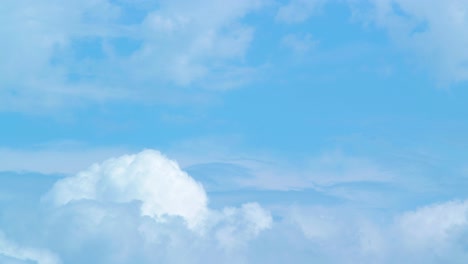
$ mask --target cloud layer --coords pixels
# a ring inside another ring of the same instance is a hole
[[[400,263],[404,261],[431,263],[464,263],[468,258],[465,252],[468,227],[468,201],[451,201],[428,205],[412,210],[393,212],[385,212],[351,202],[325,205],[269,204],[267,208],[254,202],[214,209],[209,206],[208,195],[200,184],[179,168],[178,164],[155,150],[146,150],[139,153],[113,158],[95,164],[74,176],[59,179],[46,193],[32,192],[26,202],[20,194],[0,197],[0,202],[3,209],[0,215],[0,225],[4,234],[0,239],[0,260],[6,263],[33,263],[46,264],[69,263],[245,263],[283,263],[288,260],[297,263],[309,263],[311,259],[323,263],[342,263],[348,261],[356,263]],[[40,187],[42,181],[50,182],[50,178],[37,176],[33,179],[29,176],[24,179]],[[2,178],[2,184],[6,186],[12,183]],[[19,182],[23,176],[17,175]]]
[[[14,259],[35,261],[40,264],[71,263],[134,263],[161,263],[206,263],[204,258],[208,257],[217,262],[234,263],[243,262],[243,258],[232,257],[246,249],[250,241],[272,226],[272,218],[270,212],[256,203],[247,203],[237,207],[226,207],[221,210],[209,209],[207,195],[202,185],[181,170],[175,161],[170,160],[157,151],[146,150],[137,154],[127,155],[97,163],[73,176],[58,180],[42,198],[37,197],[38,215],[36,220],[22,219],[22,225],[41,225],[40,230],[34,230],[34,235],[17,235],[14,223],[7,223],[10,227],[5,231],[15,237],[23,237],[25,242],[35,241],[36,246],[44,246],[48,249],[44,251],[13,246],[11,242],[4,240],[0,246],[0,255]],[[12,217],[17,214],[17,210],[11,210]],[[182,255],[177,251],[187,249]]]

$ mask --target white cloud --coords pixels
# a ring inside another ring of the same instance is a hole
[[[170,149],[169,153],[173,156],[185,167],[216,163],[231,165],[244,169],[244,174],[252,177],[240,177],[229,183],[245,187],[253,187],[257,189],[276,190],[299,190],[308,188],[325,187],[343,183],[366,182],[386,183],[398,180],[394,171],[375,159],[363,156],[353,156],[338,150],[324,151],[297,159],[287,159],[283,155],[260,149],[249,150],[239,149],[243,144],[242,138],[235,136],[217,138],[199,138],[181,142]]]
[[[2,255],[7,257],[13,260],[24,261],[28,263],[33,262],[37,264],[57,264],[62,263],[57,256],[47,250],[32,248],[22,247],[6,239],[4,235],[0,231],[0,261],[2,256]]]
[[[192,228],[203,220],[207,211],[207,197],[202,186],[181,170],[176,162],[168,159],[157,151],[147,150],[135,155],[126,155],[118,158],[106,160],[101,164],[94,164],[87,170],[80,172],[76,176],[63,179],[57,182],[47,197],[57,205],[63,205],[73,201],[85,199],[107,202],[127,203],[134,200],[141,201],[141,214],[160,219],[166,215],[183,217]]]
[[[262,231],[271,228],[272,224],[272,219],[270,213],[264,209],[257,203],[248,203],[241,206],[241,208],[236,208],[232,207],[224,208],[220,217],[222,225],[216,230],[216,236],[220,244],[227,249],[234,249],[241,246],[245,246],[244,244],[248,241],[254,238]]]
[[[253,36],[253,29],[238,22],[239,19],[262,5],[261,1],[243,1],[205,1],[199,2],[195,5],[184,1],[163,1],[160,9],[149,13],[142,24],[145,30],[143,32],[145,41],[143,47],[133,56],[132,61],[140,65],[147,65],[144,69],[138,69],[139,76],[151,76],[159,71],[164,73],[161,77],[166,78],[181,85],[185,85],[210,75],[211,71],[219,70],[226,66],[224,62],[243,57]]]
[[[309,263],[311,258],[323,263],[401,263],[407,261],[415,263],[464,263],[468,258],[466,251],[466,235],[468,231],[468,201],[454,201],[429,205],[410,211],[392,211],[366,207],[360,202],[346,202],[338,204],[302,205],[300,199],[292,205],[287,204],[269,205],[268,210],[256,203],[212,209],[207,204],[207,195],[201,186],[179,168],[177,164],[155,151],[148,150],[137,154],[118,157],[96,164],[74,176],[59,180],[47,194],[49,201],[57,203],[52,207],[47,201],[22,203],[20,194],[12,196],[7,202],[13,206],[3,206],[0,216],[0,224],[19,245],[27,244],[34,248],[18,247],[5,239],[0,239],[0,260],[29,260],[47,264],[59,258],[65,263],[282,263],[289,260],[295,263]],[[337,157],[324,155],[317,164],[325,168],[335,161]],[[367,164],[348,157],[352,164]],[[333,164],[334,170],[345,171],[348,165],[336,168]],[[3,178],[1,184],[8,188],[9,181]],[[199,224],[187,227],[186,222]],[[21,194],[22,189],[11,189]],[[202,220],[198,221],[198,215],[203,215]],[[49,250],[35,250],[45,247]]]
[[[227,247],[235,246],[226,240],[234,239],[233,244],[241,244],[258,235],[261,231],[270,227],[271,223],[271,217],[269,213],[256,203],[248,203],[239,208],[229,207],[220,212],[208,209],[208,198],[202,185],[189,176],[186,172],[182,171],[176,162],[167,158],[157,151],[151,150],[145,150],[137,154],[122,156],[118,158],[109,159],[99,164],[94,164],[88,169],[80,172],[75,176],[65,178],[56,182],[52,189],[44,196],[44,200],[50,202],[59,207],[81,201],[91,201],[99,203],[118,203],[126,204],[136,201],[141,202],[140,210],[142,216],[148,216],[162,222],[174,216],[183,218],[191,229],[202,233],[211,228],[223,228],[221,232],[235,231],[236,234],[219,236]],[[92,222],[101,221],[104,216],[101,210],[88,214],[97,217]]]
[[[397,220],[397,226],[404,236],[405,245],[417,249],[425,248],[430,250],[439,249],[447,246],[447,243],[454,242],[449,238],[456,236],[459,231],[468,228],[468,201],[454,201],[426,206],[418,209],[412,212],[403,213]]]
[[[386,30],[393,41],[401,48],[405,50],[410,51],[417,55],[421,62],[420,64],[436,72],[439,83],[446,84],[460,82],[468,80],[468,52],[465,47],[468,46],[468,2],[461,0],[437,1],[438,0],[424,1],[386,0],[371,0],[373,7],[371,12],[366,19],[370,19],[378,26]],[[366,11],[357,7],[354,12],[359,16],[363,17]]]
[[[55,252],[67,263],[128,263],[136,261],[140,263],[207,263],[217,262],[228,263],[244,263],[245,252],[249,249],[249,243],[257,238],[264,231],[272,228],[273,219],[269,211],[256,203],[247,203],[235,208],[231,206],[218,210],[208,208],[208,198],[202,186],[179,168],[178,164],[154,150],[146,150],[137,154],[108,159],[72,176],[58,180],[44,196],[38,206],[40,214],[35,218],[20,219],[21,226],[29,225],[40,226],[40,230],[33,230],[29,236],[19,232],[20,241],[24,241],[25,236],[35,242],[42,241],[44,246]],[[18,230],[14,221],[7,224],[8,231],[14,234]],[[4,213],[15,216],[16,209]],[[0,214],[0,223],[4,223],[4,216]],[[32,215],[34,210],[25,208]]]
[[[340,184],[366,182],[383,183],[393,182],[398,180],[392,172],[370,159],[365,157],[353,157],[340,152],[335,151],[333,152],[324,152],[316,156],[309,157],[304,160],[287,161],[277,157],[264,157],[264,162],[252,161],[242,164],[247,167],[254,176],[246,179],[239,179],[240,185],[264,189],[275,190],[301,190],[309,188],[316,189],[324,192],[327,187]]]
[[[365,215],[367,212],[357,209],[349,207],[329,206],[313,206],[309,207],[299,206],[293,206],[287,210],[287,221],[297,226],[308,240],[327,251],[345,247],[350,247],[349,250],[356,250],[357,255],[361,254],[365,255],[380,254],[386,249],[386,238],[382,226],[378,226],[372,219]]]
[[[52,0],[38,2],[29,0],[13,1],[8,0],[3,3],[4,8],[0,11],[0,34],[3,40],[0,46],[0,69],[3,74],[0,80],[1,110],[34,111],[81,105],[90,101],[123,100],[160,100],[162,90],[169,92],[169,87],[193,84],[199,87],[210,81],[210,88],[231,86],[238,77],[249,79],[253,71],[242,71],[245,67],[242,61],[253,37],[254,29],[241,23],[242,17],[263,6],[261,1],[200,1],[195,5],[189,1],[162,1],[155,5],[139,2],[132,2],[132,8],[121,1],[93,0],[63,2]]]
[[[264,263],[270,255],[272,263],[284,261],[281,252],[288,251],[295,263],[304,263],[312,257],[325,263],[400,263],[405,260],[428,263],[463,263],[468,257],[464,252],[468,230],[468,201],[454,201],[429,205],[410,211],[383,211],[379,202],[377,207],[368,206],[360,200],[347,199],[344,203],[330,205],[322,204],[318,201],[305,201],[316,205],[302,205],[300,199],[291,206],[287,203],[269,204],[268,210],[256,203],[249,203],[212,209],[208,203],[208,196],[201,185],[180,169],[176,162],[169,160],[157,151],[147,150],[140,153],[106,160],[72,176],[58,181],[50,190],[45,201],[36,204],[38,208],[29,208],[30,204],[15,203],[14,199],[20,199],[20,194],[11,196],[7,201],[14,206],[4,208],[0,217],[0,224],[18,244],[27,244],[37,248],[48,248],[39,252],[53,252],[65,263],[130,263],[136,261],[140,263]],[[268,174],[255,188],[277,189],[287,184],[305,184],[328,186],[349,182],[393,180],[387,172],[367,159],[347,156],[339,152],[332,152],[307,160],[306,167],[282,166],[284,178],[272,183],[266,179],[277,179]],[[265,167],[278,168],[278,164],[245,159],[236,161],[248,167],[251,173],[259,172],[266,173]],[[8,259],[26,259],[4,246],[2,253]],[[312,174],[301,174],[305,180],[293,175],[307,167]],[[400,195],[387,190],[390,197]],[[210,149],[197,146],[216,156]],[[24,227],[28,227],[30,234],[23,233]],[[55,206],[49,207],[47,201],[55,202]],[[41,254],[26,256],[38,259]],[[266,156],[256,156],[262,160]]]
[[[416,65],[421,69],[428,70],[433,73],[438,84],[446,86],[455,83],[468,81],[468,52],[465,47],[468,46],[468,11],[468,3],[463,0],[453,0],[443,1],[431,0],[427,1],[417,0],[413,1],[401,0],[372,0],[362,1],[348,0],[347,2],[351,8],[353,17],[367,24],[373,24],[387,32],[392,42],[410,58],[412,58],[412,64]],[[279,9],[276,18],[279,21],[287,23],[303,23],[322,8],[328,2],[323,0],[292,0]]]
[[[53,61],[64,55],[63,51],[69,48],[75,38],[111,34],[106,27],[107,22],[118,15],[119,10],[105,0],[93,1],[89,0],[83,1],[69,1],[66,5],[50,0],[40,2],[34,1],[3,1],[4,8],[0,12],[0,32],[3,40],[0,46],[0,54],[3,59],[0,63],[0,70],[4,73],[0,79],[0,91],[2,99],[1,103],[3,109],[19,109],[29,107],[33,109],[39,105],[43,107],[53,107],[63,104],[62,97],[75,97],[75,101],[88,97],[99,97],[107,95],[105,91],[95,90],[94,86],[79,84],[72,84],[67,81],[67,75],[71,73],[67,71],[66,66]],[[85,23],[85,15],[93,19],[93,23]]]
[[[339,223],[341,219],[331,214],[326,209],[322,208],[315,208],[307,209],[295,207],[291,209],[289,216],[293,222],[297,225],[308,239],[320,241],[335,239],[338,237],[343,235],[341,228],[337,228],[343,223]]]
[[[294,207],[286,209],[287,221],[292,225],[288,228],[298,228],[311,245],[307,250],[318,252],[317,256],[327,259],[327,263],[341,263],[345,262],[360,263],[400,263],[404,262],[421,263],[465,263],[468,259],[466,252],[466,235],[468,231],[468,201],[451,201],[435,204],[431,204],[414,210],[394,213],[394,219],[389,214],[376,216],[370,211],[360,209],[356,206],[339,207],[335,206]]]

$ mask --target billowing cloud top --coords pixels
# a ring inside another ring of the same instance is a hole
[[[238,207],[226,207],[220,210],[209,208],[207,194],[202,185],[182,170],[176,162],[167,158],[156,150],[145,150],[140,153],[113,158],[95,164],[73,176],[62,178],[53,184],[43,197],[42,202],[35,198],[31,205],[26,205],[29,217],[24,218],[16,214],[22,209],[5,210],[0,216],[0,263],[27,263],[48,264],[71,263],[206,263],[207,256],[216,263],[243,263],[245,256],[233,258],[238,253],[246,250],[248,244],[273,226],[273,219],[269,211],[255,202],[246,203]],[[21,235],[24,226],[29,227],[26,235]],[[19,223],[8,220],[12,218],[18,219]],[[37,210],[38,214],[32,217]]]
[[[100,164],[94,164],[88,169],[79,173],[73,177],[66,178],[57,182],[51,191],[47,194],[46,199],[50,199],[55,205],[63,205],[76,200],[87,199],[105,202],[122,202],[141,201],[141,214],[159,219],[166,215],[183,217],[191,227],[201,222],[207,211],[207,197],[202,185],[197,182],[180,169],[177,163],[167,158],[157,151],[151,150],[146,150],[134,155],[125,155],[121,157],[107,160]]]
[[[15,205],[5,206],[0,216],[0,263],[33,263],[44,264],[77,263],[307,263],[312,259],[322,263],[464,263],[455,261],[468,259],[466,252],[466,235],[468,228],[468,202],[464,200],[429,205],[410,211],[396,213],[392,219],[388,213],[385,221],[380,221],[372,210],[343,205],[318,206],[290,205],[277,205],[266,208],[255,202],[249,202],[237,207],[229,206],[217,209],[208,207],[208,195],[202,185],[188,175],[176,163],[155,150],[146,150],[139,153],[109,159],[75,175],[58,180],[45,195],[45,203],[40,203],[35,198],[25,204],[21,195],[0,198]]]

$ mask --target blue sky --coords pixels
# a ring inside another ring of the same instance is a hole
[[[0,7],[0,122],[0,263],[311,263],[464,263],[468,260],[466,236],[468,229],[468,157],[466,153],[468,125],[468,88],[468,3],[461,0],[290,0],[158,1],[130,0],[6,1]]]

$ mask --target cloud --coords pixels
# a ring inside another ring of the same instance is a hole
[[[250,195],[263,202],[273,199],[278,202],[279,197],[283,197],[285,203],[295,199],[307,200],[313,203],[315,199],[357,201],[363,204],[377,206],[390,203],[396,204],[403,199],[401,195],[406,192],[408,188],[413,188],[414,182],[409,181],[405,175],[410,172],[403,167],[399,168],[388,164],[379,159],[363,156],[357,156],[337,150],[332,151],[328,150],[294,159],[289,159],[280,154],[276,154],[259,149],[252,150],[238,149],[243,144],[241,139],[233,137],[225,139],[221,142],[219,138],[196,139],[174,146],[169,153],[179,161],[183,168],[190,172],[192,176],[202,183],[208,191],[229,196],[235,196],[235,191],[247,190],[251,191]],[[400,193],[396,197],[388,194],[396,192]]]
[[[292,234],[294,229],[298,229],[304,237],[306,242],[299,242],[305,251],[314,252],[314,258],[327,263],[341,263],[345,262],[360,263],[400,263],[409,261],[423,263],[465,263],[468,259],[468,254],[466,254],[466,239],[468,228],[467,219],[468,221],[467,200],[461,201],[448,201],[424,206],[413,210],[394,213],[387,212],[383,214],[348,206],[295,206],[285,209],[285,220],[280,224],[288,229],[288,233]]]
[[[377,223],[370,212],[346,206],[299,206],[295,205],[287,209],[287,215],[285,223],[289,224],[291,228],[299,229],[307,246],[307,250],[314,251],[316,258],[329,263],[341,263],[345,262],[362,263],[391,263],[386,260],[385,256],[389,241],[385,228],[388,228],[388,223]]]
[[[20,244],[27,244],[34,248],[45,248],[47,252],[53,252],[65,263],[247,263],[251,243],[273,227],[273,219],[269,210],[255,202],[227,204],[217,209],[210,208],[207,195],[202,186],[181,169],[175,161],[170,160],[156,150],[146,150],[136,154],[122,156],[97,163],[73,176],[63,177],[52,183],[53,178],[40,175],[6,173],[0,180],[0,207],[3,211],[0,215],[0,224],[8,236],[13,238]],[[11,256],[6,256],[5,261],[10,261]],[[24,192],[28,193],[26,202]]]
[[[226,207],[220,211],[209,209],[208,198],[202,186],[179,168],[176,162],[168,159],[156,150],[146,150],[136,154],[109,159],[99,164],[95,164],[74,176],[59,180],[43,198],[43,202],[53,205],[54,214],[49,221],[52,226],[60,226],[72,237],[81,237],[76,241],[69,241],[59,252],[72,250],[83,247],[88,236],[94,237],[98,231],[103,237],[109,237],[113,230],[107,230],[108,226],[119,226],[118,220],[128,224],[127,231],[129,237],[134,237],[140,243],[156,246],[167,236],[172,237],[186,236],[191,237],[199,243],[217,243],[219,252],[237,252],[245,248],[249,241],[256,238],[262,231],[271,228],[272,220],[270,212],[256,203],[247,203],[238,207]],[[125,255],[118,261],[123,261],[130,256]],[[166,228],[168,233],[161,233],[161,228]],[[78,235],[74,228],[78,228],[82,231]]]
[[[213,234],[221,247],[229,251],[244,249],[248,246],[247,243],[258,236],[262,232],[271,228],[272,226],[272,218],[270,212],[266,210],[256,203],[245,203],[240,208],[232,207],[226,207],[220,212],[215,212],[216,216],[214,219],[216,219],[213,229]]]
[[[80,172],[75,176],[58,181],[47,196],[55,205],[63,205],[73,201],[86,199],[104,202],[129,202],[136,200],[141,202],[141,214],[158,219],[166,215],[183,217],[191,227],[201,222],[207,212],[207,198],[203,187],[181,170],[177,164],[156,151],[147,150],[135,155],[126,155],[119,158],[107,160],[101,164],[95,164],[85,171]]]
[[[403,240],[408,247],[420,249],[436,250],[447,246],[447,243],[453,243],[450,238],[458,235],[461,230],[468,228],[468,201],[454,201],[426,206],[412,212],[408,212],[398,217],[397,222],[398,228],[404,235]]]
[[[240,22],[242,18],[263,5],[262,1],[202,1],[194,5],[186,1],[162,1],[157,4],[135,2],[129,5],[124,1],[93,0],[61,2],[50,0],[40,2],[26,0],[22,1],[6,1],[0,15],[0,32],[4,41],[0,44],[0,70],[4,73],[0,79],[1,110],[32,111],[80,106],[92,102],[100,102],[112,100],[141,101],[149,100],[153,102],[161,99],[163,91],[167,94],[175,87],[191,85],[198,87],[208,86],[212,89],[230,87],[241,78],[249,79],[252,72],[242,61],[253,37],[254,29]]]
[[[354,11],[354,15],[387,31],[390,37],[399,48],[417,55],[420,64],[437,73],[438,81],[444,85],[468,80],[468,52],[465,48],[468,44],[468,22],[466,18],[468,13],[468,5],[466,1],[457,0],[443,1],[416,1],[394,0],[371,0],[372,9],[354,6],[355,2],[351,1]]]
[[[210,72],[220,70],[223,76],[222,69],[230,64],[224,63],[243,57],[253,37],[253,28],[237,22],[240,18],[262,6],[262,1],[202,1],[196,5],[183,1],[163,1],[160,9],[149,12],[143,22],[145,43],[139,51],[135,53],[132,60],[149,66],[139,70],[139,75],[154,75],[155,70],[163,72],[165,77],[180,85],[185,85],[201,78],[209,76]]]
[[[291,0],[285,5],[280,7],[276,16],[276,19],[279,21],[292,24],[293,23],[301,23],[305,21],[314,13],[318,10],[324,5],[326,1],[322,0]]]
[[[468,44],[468,18],[468,4],[462,0],[436,1],[438,0],[422,1],[390,0],[375,0],[361,1],[349,0],[345,1],[352,10],[352,18],[360,21],[367,25],[374,25],[388,33],[391,42],[409,58],[412,58],[412,63],[423,69],[434,73],[435,79],[440,85],[445,86],[456,83],[466,82],[468,78],[468,52],[465,48]],[[317,0],[292,0],[280,7],[276,16],[277,21],[290,24],[303,23],[323,8],[327,1]]]
[[[61,263],[58,257],[54,254],[46,250],[33,248],[22,247],[6,239],[4,235],[0,231],[0,260],[4,263],[30,263],[31,261],[38,264],[59,264]]]
[[[265,157],[265,162],[255,162],[251,161],[243,164],[248,167],[253,177],[239,179],[240,184],[257,188],[275,190],[301,190],[309,188],[325,191],[327,188],[342,184],[367,182],[370,183],[388,183],[397,180],[392,172],[388,169],[369,158],[363,157],[356,157],[347,155],[338,151],[324,152],[316,156],[309,157],[302,160],[289,161],[276,157]]]
[[[180,169],[176,162],[153,150],[146,150],[139,153],[108,159],[76,174],[51,183],[49,178],[23,175],[11,175],[16,180],[12,181],[5,177],[0,178],[2,188],[16,194],[4,201],[0,198],[0,224],[6,235],[16,243],[0,235],[0,260],[6,263],[29,263],[34,262],[42,264],[68,263],[283,263],[288,260],[297,263],[308,263],[312,259],[324,263],[400,263],[407,261],[429,263],[464,263],[468,258],[465,252],[468,227],[468,204],[466,200],[442,202],[402,211],[363,206],[360,201],[328,204],[304,205],[299,199],[292,204],[282,203],[270,204],[267,208],[253,201],[235,206],[227,204],[218,209],[209,208],[208,195],[202,186]],[[24,188],[18,182],[33,179],[35,186],[43,191],[45,184],[50,186],[47,194],[29,190],[28,202],[24,203]],[[332,162],[324,156],[321,166]]]
[[[57,2],[48,0],[40,3],[33,1],[5,1],[5,9],[1,10],[0,31],[4,40],[0,45],[0,53],[3,59],[0,63],[0,70],[5,73],[0,80],[2,100],[2,108],[15,110],[29,106],[34,109],[39,105],[43,107],[52,107],[63,104],[61,98],[73,96],[78,101],[84,98],[93,97],[98,99],[108,94],[104,91],[93,89],[95,85],[70,83],[67,79],[73,73],[66,69],[67,65],[60,63],[59,58],[65,60],[65,51],[70,49],[73,41],[77,38],[99,35],[113,35],[106,27],[107,23],[118,15],[119,10],[105,0],[93,1],[72,1],[64,5]],[[85,22],[85,16],[89,16],[93,20],[90,24]]]

